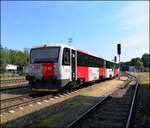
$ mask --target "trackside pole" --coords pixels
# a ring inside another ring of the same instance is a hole
[[[119,62],[119,79],[120,77],[120,60],[121,48],[121,44],[117,44],[117,51]]]
[[[119,67],[119,80],[120,78],[120,74],[121,76],[120,71],[120,55],[118,55],[118,59]]]

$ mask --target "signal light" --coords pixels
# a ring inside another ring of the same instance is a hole
[[[117,61],[117,57],[115,55],[114,59],[115,63]]]
[[[117,52],[119,56],[121,53],[121,44],[117,44]]]

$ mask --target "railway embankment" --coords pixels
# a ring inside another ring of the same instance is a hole
[[[99,83],[97,83],[91,86],[86,87],[68,94],[61,95],[61,94],[56,96],[56,97],[41,101],[42,102],[30,103],[27,105],[16,110],[10,111],[6,113],[2,113],[1,116],[1,121],[2,127],[29,127],[40,126],[44,127],[61,126],[65,126],[84,111],[90,107],[95,103],[101,98],[105,97],[125,84],[126,80],[127,79],[123,79],[121,80],[111,80]]]

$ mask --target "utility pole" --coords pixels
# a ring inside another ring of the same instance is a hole
[[[120,61],[121,49],[121,44],[117,44],[117,51],[119,62],[118,61],[119,65],[119,72],[120,72]],[[120,73],[119,73],[119,74],[120,74]]]

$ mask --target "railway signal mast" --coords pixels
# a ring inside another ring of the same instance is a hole
[[[119,62],[119,71],[120,69],[120,61],[121,49],[121,44],[117,44],[117,52],[119,60],[118,64]]]
[[[115,55],[114,60],[116,63],[117,61],[117,57]]]

